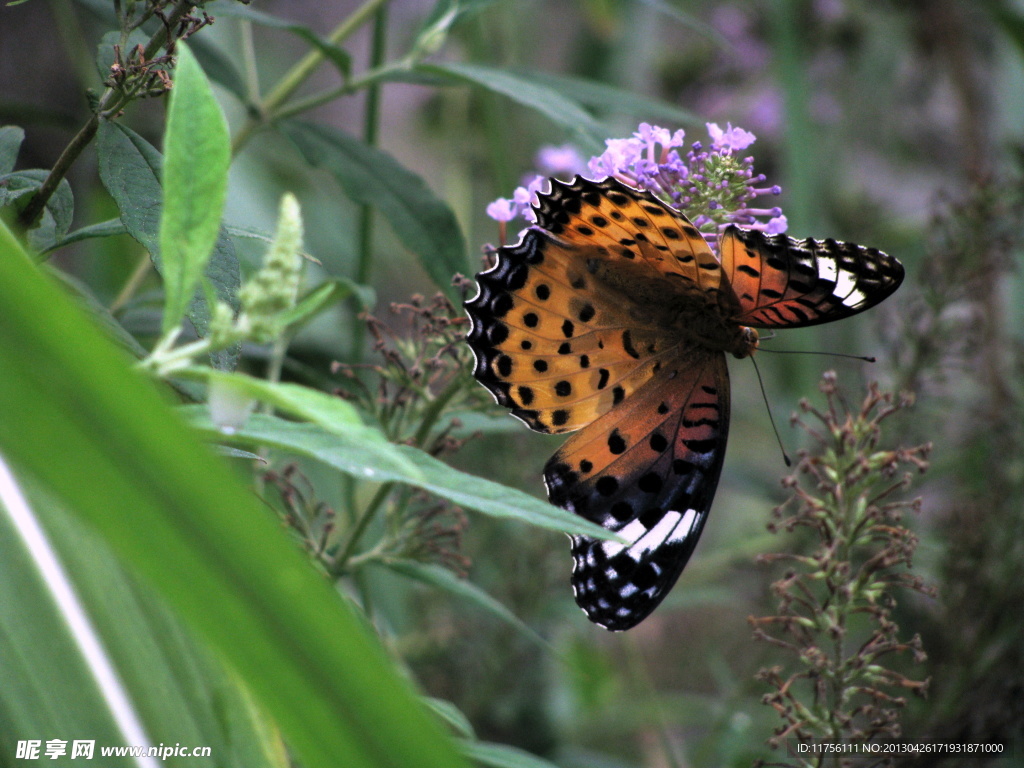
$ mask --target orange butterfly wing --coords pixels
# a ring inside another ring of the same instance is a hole
[[[741,307],[735,318],[738,323],[759,328],[789,328],[809,326],[843,318],[871,308],[892,294],[902,282],[905,273],[899,261],[876,249],[834,240],[796,239],[782,235],[766,235],[761,232],[730,227],[722,235],[721,248],[723,268]]]

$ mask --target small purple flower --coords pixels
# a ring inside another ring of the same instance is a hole
[[[727,128],[724,132],[715,122],[706,124],[709,135],[712,140],[712,148],[742,150],[753,144],[756,138],[752,133],[738,127],[734,128],[731,123],[727,123]]]
[[[569,144],[559,146],[544,146],[537,152],[537,167],[547,176],[557,176],[561,174],[572,176],[583,172],[586,168],[586,163],[576,148]]]
[[[606,150],[599,156],[593,157],[588,163],[589,170],[597,177],[603,177],[616,175],[642,159],[642,152],[646,145],[638,138],[629,138],[625,139],[606,139]]]
[[[771,218],[764,227],[763,231],[767,234],[781,234],[786,232],[788,227],[787,217],[784,214]]]
[[[638,127],[638,131],[634,132],[634,137],[642,142],[646,150],[646,156],[649,161],[655,162],[660,158],[656,151],[656,145],[662,145],[661,156],[667,156],[668,151],[674,148],[683,146],[685,133],[681,128],[673,133],[667,129],[645,123],[641,123]]]
[[[755,142],[755,134],[728,123],[724,130],[714,123],[707,124],[710,142],[707,148],[697,140],[683,153],[685,133],[642,122],[631,137],[606,140],[606,150],[586,163],[591,178],[600,179],[613,176],[630,185],[647,190],[682,211],[715,248],[720,231],[733,224],[774,234],[786,231],[786,219],[779,208],[757,208],[750,205],[759,196],[781,194],[778,185],[765,186],[766,176],[754,173],[752,157],[739,157],[735,154]],[[547,178],[538,176],[515,190],[511,200],[500,199],[488,206],[488,214],[501,223],[520,215],[535,222],[536,193],[546,188]],[[569,146],[544,149],[537,159],[547,173],[556,167],[575,172],[583,162]]]
[[[505,198],[499,198],[487,205],[486,212],[489,217],[500,222],[506,222],[510,221],[518,215],[518,211],[511,201]]]

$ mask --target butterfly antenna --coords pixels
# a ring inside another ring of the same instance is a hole
[[[781,350],[762,347],[758,346],[758,352],[767,352],[775,354],[793,354],[820,355],[838,357],[852,359],[872,363],[878,361],[875,357],[832,352],[804,350]]]
[[[750,358],[754,365],[760,388],[772,428],[783,456],[784,461],[787,467],[792,467],[792,462],[784,447],[772,414],[759,368],[754,357],[752,355]]]

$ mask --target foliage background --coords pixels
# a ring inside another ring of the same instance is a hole
[[[861,378],[917,392],[918,404],[887,437],[894,443],[934,441],[933,468],[921,485],[917,572],[939,590],[935,600],[907,595],[896,619],[906,632],[920,632],[930,659],[907,673],[933,679],[929,699],[912,702],[903,722],[908,738],[1022,743],[1024,714],[1024,433],[1020,320],[1024,294],[1017,270],[1024,227],[1019,163],[1024,147],[1024,9],[1009,0],[682,2],[519,0],[473,4],[432,59],[581,77],[665,102],[660,112],[627,99],[594,110],[609,137],[629,135],[640,120],[687,129],[689,139],[702,138],[704,121],[732,122],[756,133],[756,167],[781,186],[791,234],[855,240],[897,255],[909,270],[906,286],[878,310],[839,325],[786,333],[776,347],[877,354],[876,366],[798,356],[760,356],[773,413],[788,414],[802,397],[813,398],[820,371],[833,365],[854,394]],[[695,558],[663,608],[628,635],[610,635],[589,625],[574,606],[567,582],[570,563],[564,535],[473,515],[460,543],[470,577],[548,642],[545,646],[465,602],[381,570],[367,570],[347,586],[371,607],[374,624],[425,692],[457,704],[482,739],[514,745],[564,766],[744,765],[765,754],[775,715],[761,704],[757,669],[777,663],[770,648],[752,643],[745,617],[772,612],[768,586],[774,576],[752,559],[785,544],[764,531],[770,509],[785,498],[777,480],[784,472],[751,369],[733,364],[734,411],[729,454],[711,520]],[[388,82],[381,88],[376,143],[421,177],[454,210],[469,245],[463,272],[477,271],[481,244],[497,240],[496,226],[482,214],[486,202],[511,193],[541,147],[582,137],[524,106],[486,89]],[[369,263],[360,264],[360,208],[324,172],[310,169],[281,131],[257,132],[233,163],[226,221],[268,233],[282,191],[299,195],[306,223],[306,248],[322,262],[322,275],[349,277],[374,288],[379,318],[404,330],[386,307],[437,290],[421,264],[379,219]],[[37,1],[0,9],[0,122],[27,130],[18,168],[49,168],[88,113],[82,89],[99,85],[93,64],[103,2]],[[539,469],[556,444],[502,418],[475,421],[485,432],[448,460],[459,468],[540,495]],[[351,302],[321,317],[291,344],[286,370],[293,379],[329,390],[345,383],[329,374],[330,362],[375,362]],[[139,245],[125,236],[86,242],[59,252],[51,262],[88,284],[104,305],[115,299],[135,265]],[[308,48],[302,38],[258,25],[253,30],[260,82],[272,83]],[[117,215],[98,178],[95,155],[88,153],[71,170],[78,227]],[[262,1],[252,6],[325,33],[358,7],[354,2]],[[398,0],[389,4],[385,45],[389,58],[404,53],[435,3]],[[367,93],[360,91],[317,107],[304,118],[364,136]],[[158,282],[154,278],[117,317],[146,345],[159,333]],[[159,147],[165,104],[157,100],[135,104],[123,120]],[[240,23],[226,16],[201,35],[240,64]],[[305,467],[318,498],[337,510],[347,503],[343,483]],[[369,26],[345,42],[356,72],[365,68],[374,41]],[[244,106],[223,87],[217,91],[234,131],[246,120]],[[335,85],[338,75],[325,65],[305,87],[309,94]],[[799,433],[782,429],[787,447],[799,443]]]

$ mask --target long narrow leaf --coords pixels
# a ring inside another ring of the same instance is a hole
[[[404,576],[444,591],[472,604],[504,622],[534,642],[548,650],[552,650],[550,644],[520,619],[504,605],[468,579],[460,578],[451,571],[441,566],[408,560],[386,560],[379,565]]]
[[[417,66],[417,70],[428,74],[444,76],[498,93],[516,102],[540,112],[556,123],[563,126],[589,146],[601,142],[605,136],[600,124],[575,100],[560,92],[535,82],[528,80],[502,69],[475,64],[450,62],[442,64],[422,64]]]
[[[627,114],[644,121],[657,120],[668,121],[673,128],[680,126],[704,127],[704,120],[691,112],[664,101],[633,91],[578,77],[539,71],[515,69],[515,74],[523,79],[546,87],[572,98],[586,106],[617,114]]]
[[[456,470],[421,450],[406,445],[390,445],[399,461],[372,454],[362,446],[361,438],[347,432],[333,432],[313,424],[302,424],[260,414],[252,415],[243,427],[228,434],[221,433],[210,421],[205,407],[188,406],[183,409],[194,426],[206,433],[211,440],[246,448],[266,446],[315,459],[354,477],[381,482],[401,482],[426,490],[461,506],[498,518],[511,518],[549,529],[614,540],[615,535],[595,524],[515,489]]]
[[[126,734],[112,720],[135,723],[152,745],[181,743],[209,746],[219,766],[227,768],[283,768],[288,764],[278,733],[254,707],[238,677],[227,672],[180,624],[151,590],[130,577],[95,532],[67,514],[53,498],[22,482],[30,506],[16,515],[0,513],[0,623],[5,629],[0,639],[0,747],[0,754],[15,755],[16,741],[51,734],[62,738],[87,734],[98,749],[125,746]],[[97,671],[104,667],[115,669],[115,679],[103,678],[102,690],[95,682]],[[127,696],[119,701],[109,697],[117,683]]]
[[[0,383],[0,401],[5,404],[0,426],[0,451],[89,526],[195,630],[245,682],[306,768],[445,768],[464,765],[377,644],[338,593],[314,569],[230,469],[173,417],[159,391],[126,365],[125,358],[52,283],[42,277],[5,227],[0,226]]]

